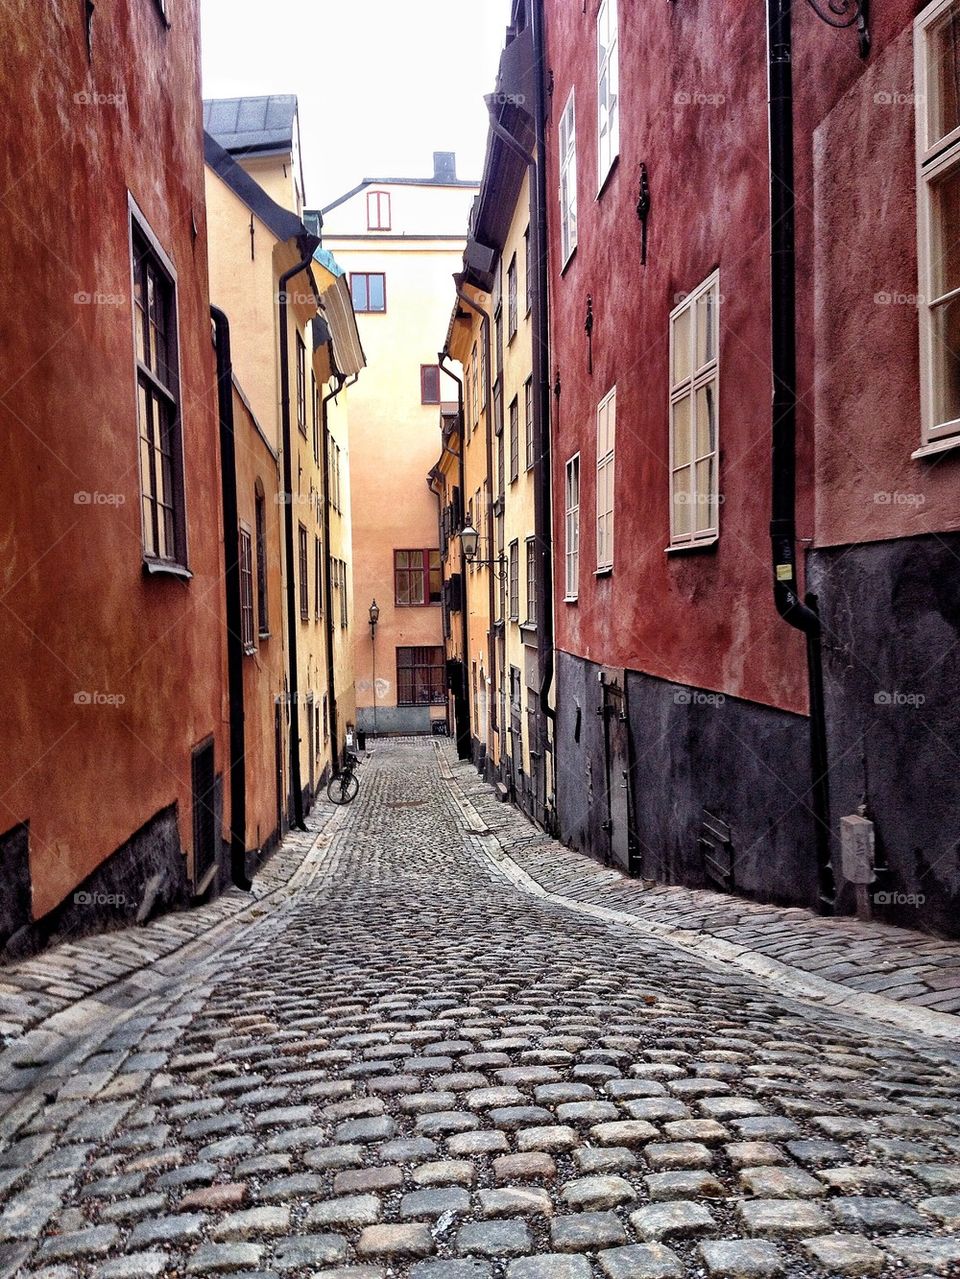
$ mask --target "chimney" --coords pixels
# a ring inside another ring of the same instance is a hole
[[[434,174],[433,181],[438,182],[453,182],[457,181],[456,168],[456,157],[454,152],[433,152]]]

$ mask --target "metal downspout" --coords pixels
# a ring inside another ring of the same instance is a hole
[[[458,427],[460,443],[458,457],[458,474],[460,494],[461,513],[465,508],[464,405],[463,380],[446,365],[445,361],[449,360],[449,352],[445,350],[438,354],[439,368],[457,384],[458,412]],[[461,576],[461,634],[464,696],[466,699],[466,685],[469,644],[467,586],[466,566],[461,556],[460,572]],[[466,754],[460,758],[469,758],[469,741]],[[458,755],[460,752],[460,743],[458,739]]]
[[[820,619],[813,594],[800,601],[796,576],[796,409],[797,405],[795,200],[794,185],[791,0],[767,0],[767,27],[771,241],[771,350],[773,382],[771,472],[771,539],[774,603],[781,617],[806,637],[810,717],[811,792],[818,877],[819,908],[825,913],[832,912],[835,902],[835,883],[832,862]]]
[[[240,565],[239,560],[239,529],[233,399],[233,382],[229,320],[221,309],[211,306],[210,311],[215,331],[224,557],[224,573],[227,633],[226,639],[229,710],[229,770],[231,803],[230,842],[232,883],[248,891],[251,886],[246,867],[246,830],[245,743]]]
[[[487,508],[486,512],[487,534],[491,564],[488,570],[488,596],[489,618],[488,643],[491,684],[493,691],[488,703],[488,714],[490,729],[493,734],[500,736],[497,712],[497,658],[494,625],[496,614],[496,579],[492,563],[495,557],[494,525],[492,491],[492,423],[493,413],[491,367],[490,317],[485,309],[471,299],[463,290],[461,284],[456,284],[457,297],[480,316],[485,354],[485,366],[486,370],[484,391],[486,403],[485,416],[485,451],[487,490]],[[465,679],[467,668],[467,652],[465,652]],[[501,741],[500,752],[502,757],[503,749]]]
[[[336,397],[344,387],[346,380],[343,375],[337,374],[337,388],[321,397],[322,469],[323,532],[324,544],[324,590],[326,601],[326,644],[328,675],[328,724],[331,742],[331,760],[334,772],[338,772],[340,759],[334,652],[334,630],[331,563],[330,522],[328,412],[327,405],[329,400]]]
[[[296,587],[294,548],[289,370],[289,343],[287,323],[287,299],[286,286],[290,279],[311,266],[313,260],[312,253],[280,276],[278,300],[280,333],[281,429],[282,434],[285,523],[285,550],[287,565],[286,600],[289,638],[288,679],[290,715],[290,777],[294,813],[293,826],[305,831],[300,763],[300,735]]]

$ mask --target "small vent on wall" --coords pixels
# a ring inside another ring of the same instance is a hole
[[[710,884],[724,891],[733,891],[735,886],[734,865],[734,855],[730,827],[716,816],[704,809],[698,840],[698,848],[702,859],[705,876]]]

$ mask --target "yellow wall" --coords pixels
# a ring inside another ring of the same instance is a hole
[[[376,704],[376,731],[426,731],[430,718],[443,717],[446,706],[407,708],[397,706],[396,651],[399,646],[442,646],[441,606],[396,607],[393,572],[394,549],[438,549],[438,510],[425,478],[436,460],[437,405],[421,405],[420,365],[437,363],[438,339],[449,317],[449,280],[463,258],[462,233],[474,188],[443,188],[397,187],[393,197],[392,217],[423,228],[423,233],[451,238],[411,240],[387,235],[372,240],[366,233],[366,200],[363,192],[325,216],[322,241],[348,272],[383,272],[386,277],[386,311],[356,316],[368,366],[349,394],[349,442],[353,556],[354,652],[358,725],[372,731]],[[374,597],[381,611],[374,643],[366,615]],[[441,377],[441,394],[449,399],[455,389],[449,379]]]

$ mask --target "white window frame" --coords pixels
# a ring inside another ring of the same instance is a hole
[[[561,247],[562,269],[566,267],[577,246],[577,172],[575,94],[572,87],[558,124],[560,166],[559,189]]]
[[[567,462],[565,468],[565,602],[575,602],[578,598],[579,586],[580,532],[580,453],[576,452]]]
[[[938,295],[936,280],[937,259],[936,208],[933,190],[939,182],[960,169],[960,124],[941,137],[930,137],[932,113],[936,106],[938,87],[929,73],[930,36],[934,28],[953,11],[960,18],[960,4],[955,0],[935,0],[914,21],[914,40],[916,123],[918,259],[919,282],[918,309],[920,344],[921,420],[921,445],[912,455],[915,459],[960,445],[960,417],[941,422],[938,404],[943,375],[936,331],[936,314],[941,307],[960,298],[960,287]]]
[[[619,153],[619,56],[617,0],[603,0],[597,16],[597,56],[598,192],[601,191]]]
[[[597,574],[604,574],[612,571],[614,564],[614,528],[616,471],[615,466],[616,420],[616,388],[614,385],[597,406],[597,423],[596,523],[597,539],[596,552]],[[609,501],[605,496],[609,476]]]
[[[719,399],[719,270],[715,270],[669,314],[669,372],[670,386],[668,420],[670,464],[669,475],[670,538],[669,550],[714,543],[719,537],[719,437],[720,428]],[[712,450],[697,454],[697,400],[699,391],[711,385],[714,393],[715,430]],[[715,297],[709,321],[712,327],[712,356],[697,366],[697,326],[704,301],[712,292]],[[675,459],[674,418],[676,406],[689,399],[689,437],[687,461],[678,465]],[[686,502],[691,508],[690,530],[680,532],[677,528],[677,495],[674,488],[674,474],[689,467],[689,483],[686,490]],[[689,316],[688,331],[690,345],[687,374],[682,378],[674,380],[678,320],[685,314]],[[704,496],[697,487],[697,464],[713,458],[711,491]],[[697,529],[698,514],[704,506],[709,513],[709,526]]]

